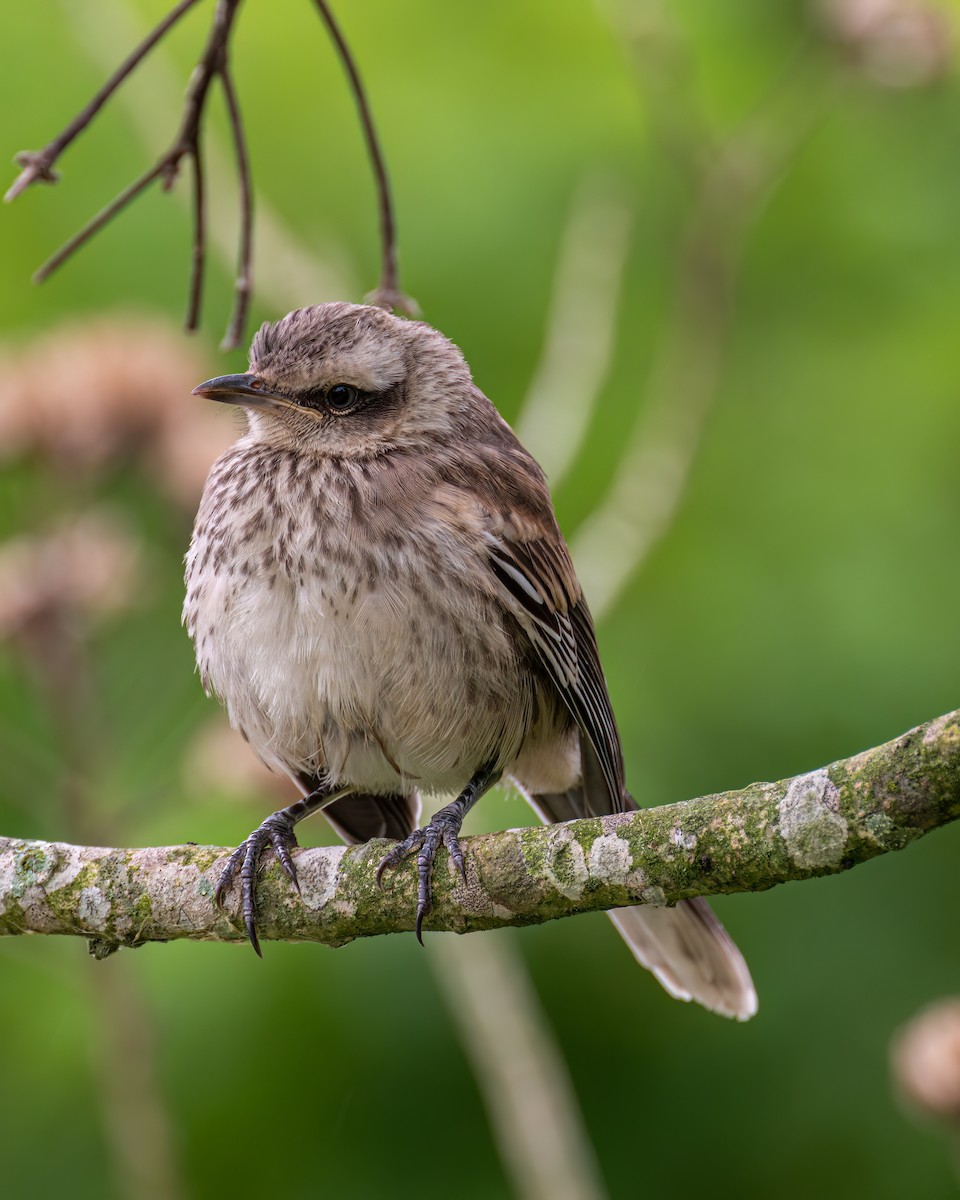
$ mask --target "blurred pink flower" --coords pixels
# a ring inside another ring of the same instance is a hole
[[[66,518],[46,534],[13,538],[0,545],[0,637],[14,638],[48,624],[53,619],[97,621],[122,611],[134,602],[141,579],[142,557],[138,542],[115,513],[101,506],[78,517]]]
[[[949,998],[934,1004],[907,1023],[896,1036],[891,1049],[891,1062],[894,1081],[898,1091],[911,1107],[960,1127],[960,998]]]
[[[909,88],[931,83],[947,74],[953,53],[953,34],[946,10],[918,0],[816,0],[816,14],[827,34],[850,54],[855,65],[877,84],[888,87]]]
[[[47,457],[66,473],[91,472],[130,458],[138,459],[176,501],[191,509],[196,504],[211,462],[237,435],[232,416],[190,395],[193,386],[214,372],[186,342],[184,336],[160,321],[109,316],[58,327],[17,348],[0,351],[0,463],[32,452]]]

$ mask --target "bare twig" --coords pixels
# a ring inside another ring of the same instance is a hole
[[[960,714],[959,710],[926,723],[887,744],[797,777],[672,805],[546,827],[506,831],[465,839],[466,882],[452,866],[436,873],[430,929],[463,932],[540,923],[555,918],[641,903],[668,904],[693,896],[765,890],[780,883],[836,873],[905,846],[931,830],[960,818]],[[181,939],[244,941],[245,931],[212,904],[215,882],[229,851],[188,845],[126,851],[0,838],[0,935],[30,932],[70,934],[98,939],[98,952],[149,941]],[[359,846],[295,850],[300,891],[276,864],[269,866],[259,887],[261,938],[343,944],[355,938],[412,930],[415,922],[416,864],[400,869],[386,890],[378,890],[374,873],[386,843],[375,841]]]
[[[388,175],[365,90],[352,54],[326,0],[314,0],[344,66],[358,110],[376,182],[382,249],[380,281],[376,290],[367,298],[370,303],[387,308],[396,309],[413,316],[417,310],[416,303],[399,290],[397,267],[395,222]]]
[[[260,196],[257,203],[258,287],[272,306],[282,311],[315,302],[319,296],[341,297],[359,294],[354,264],[343,258],[344,250],[340,243],[328,243],[319,254],[317,247],[301,241],[266,197]],[[86,0],[79,6],[72,0],[61,0],[62,15],[94,64],[107,71],[120,47],[132,40],[135,19],[134,0]],[[170,111],[181,101],[182,92],[176,66],[162,46],[152,58],[154,72],[149,98],[135,91],[119,92],[118,103],[124,104],[144,146],[149,147],[165,136],[163,112]],[[228,271],[236,271],[236,243],[230,232],[230,211],[218,188],[208,193],[208,232],[210,245]],[[232,163],[214,126],[204,130],[204,159],[209,179],[226,178],[237,158],[234,145]],[[183,192],[174,194],[182,202]]]
[[[47,278],[78,249],[89,240],[118,213],[159,177],[164,174],[167,168],[167,163],[165,158],[156,163],[147,171],[125,189],[107,206],[71,238],[34,273],[34,282],[41,283]]]
[[[131,53],[86,106],[61,133],[38,152],[22,151],[16,155],[15,162],[24,169],[5,194],[5,201],[10,202],[34,182],[55,183],[59,177],[52,167],[63,152],[88,125],[118,87],[132,72],[149,52],[185,13],[196,4],[198,0],[182,0]]]
[[[193,181],[193,238],[188,306],[185,324],[191,331],[197,327],[204,279],[206,226],[203,163],[200,145],[200,129],[212,79],[225,76],[228,42],[240,0],[218,0],[208,39],[189,86],[180,127],[172,146],[146,171],[115,198],[39,268],[34,277],[37,283],[47,278],[159,177],[167,191],[175,184],[183,159],[190,161]],[[195,0],[184,0],[144,40],[66,130],[41,151],[17,156],[25,169],[6,196],[10,200],[37,178],[53,179],[52,166],[61,152],[88,124],[114,91]],[[249,260],[249,226],[244,224],[241,234],[241,254]],[[234,103],[230,108],[235,137],[243,138],[237,127],[239,117]],[[242,189],[249,186],[249,173],[244,162],[241,168]],[[233,90],[226,84],[229,95]]]
[[[187,330],[193,331],[197,328],[201,303],[204,277],[206,243],[205,192],[202,156],[198,138],[189,154],[193,181],[193,241],[191,255],[191,265],[187,312],[184,319],[184,325]]]
[[[193,184],[193,234],[186,328],[193,330],[198,325],[206,263],[206,201],[200,135],[210,85],[218,76],[224,89],[239,176],[240,226],[233,308],[222,348],[233,349],[242,339],[252,288],[252,235],[253,185],[243,123],[229,65],[228,46],[240,0],[218,0],[208,39],[189,86],[180,127],[171,148],[51,256],[33,276],[36,283],[45,280],[159,177],[168,191],[178,176],[183,159],[190,161]],[[387,170],[365,91],[353,56],[326,0],[314,0],[344,66],[356,102],[376,182],[382,248],[380,282],[367,301],[415,315],[417,305],[400,291],[398,283],[395,220]],[[40,152],[22,151],[16,159],[23,169],[5,196],[10,201],[36,181],[56,182],[57,176],[53,167],[63,150],[86,128],[113,93],[196,0],[182,0],[127,58],[73,121]]]
[[[237,162],[240,192],[240,230],[238,260],[234,292],[234,306],[221,347],[224,351],[234,349],[240,344],[246,324],[247,313],[252,290],[252,251],[253,187],[243,122],[231,74],[225,63],[221,75]]]
[[[227,45],[240,0],[218,0],[209,37],[188,89],[179,131],[170,149],[157,162],[63,246],[36,271],[35,279],[39,284],[50,275],[156,179],[162,178],[164,191],[173,186],[184,158],[191,159],[195,186],[192,267],[190,298],[187,308],[187,329],[196,329],[200,295],[203,284],[204,238],[202,164],[199,145],[200,123],[212,80],[222,72],[227,60]],[[144,57],[141,52],[136,61]]]

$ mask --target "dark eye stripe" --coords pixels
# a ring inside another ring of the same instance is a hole
[[[317,409],[323,408],[325,404],[326,389],[318,388],[314,388],[307,391],[302,392],[294,397],[299,405],[306,408]]]
[[[335,384],[329,387],[316,387],[300,393],[296,398],[301,407],[341,414],[352,412],[366,402],[368,396],[353,385],[345,384]]]

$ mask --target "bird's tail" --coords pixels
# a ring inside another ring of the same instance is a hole
[[[694,1000],[714,1012],[743,1021],[757,1012],[757,996],[746,961],[704,898],[681,900],[675,907],[656,907],[647,905],[615,910],[608,913],[638,962],[651,971],[669,994],[684,1001]]]
[[[743,1021],[753,1016],[758,1008],[757,996],[748,967],[741,953],[705,900],[696,898],[681,901],[671,907],[644,905],[610,911],[609,915],[639,963],[651,972],[671,996],[686,1001],[692,1000],[717,1013]],[[525,795],[543,821],[550,823],[596,814],[585,803],[585,788],[578,787],[567,792],[547,795]],[[636,807],[631,797],[627,807]]]

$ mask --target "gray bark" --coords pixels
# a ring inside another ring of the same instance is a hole
[[[670,904],[684,897],[764,890],[781,883],[835,873],[904,846],[960,815],[960,710],[931,721],[882,746],[797,777],[651,809],[552,826],[506,831],[464,839],[466,884],[441,855],[434,876],[434,908],[424,927],[461,933],[541,922],[578,913],[643,903]],[[115,849],[0,838],[0,935],[32,933],[69,934],[90,938],[93,952],[103,956],[119,946],[178,939],[237,941],[245,938],[233,893],[223,914],[211,900],[228,849],[192,845],[138,849]],[[296,850],[301,897],[270,856],[258,886],[261,938],[340,945],[358,937],[413,930],[416,905],[416,873],[413,861],[387,876],[382,892],[375,884],[376,865],[392,843],[380,841],[356,846]]]

